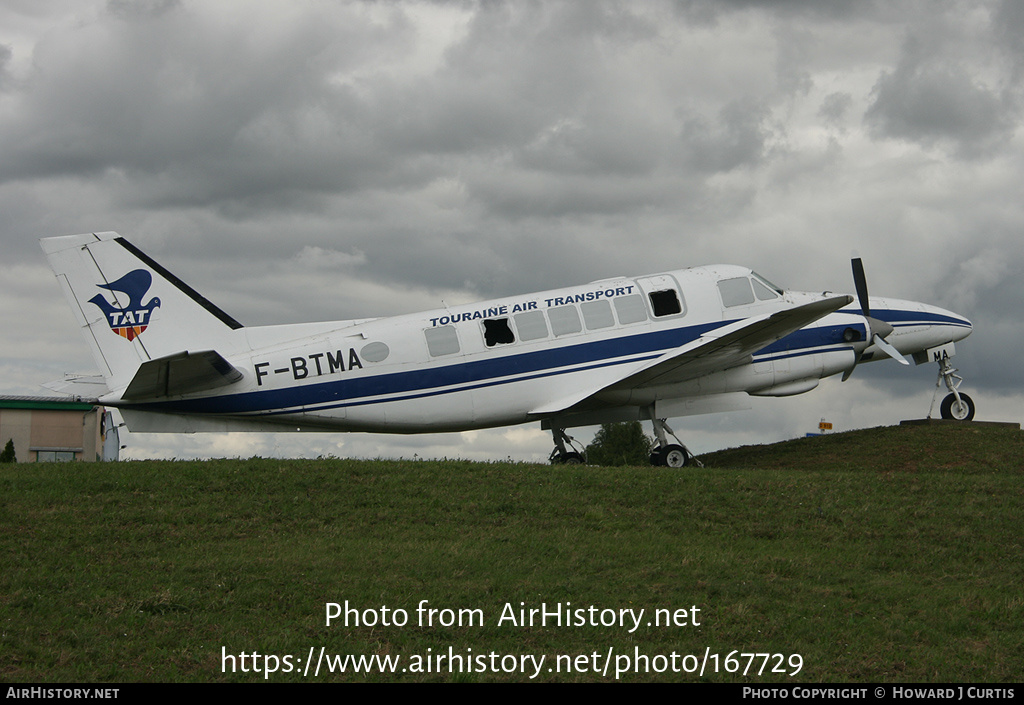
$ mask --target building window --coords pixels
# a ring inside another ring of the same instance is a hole
[[[76,453],[72,451],[46,450],[37,451],[37,462],[63,462],[74,461],[76,458]]]

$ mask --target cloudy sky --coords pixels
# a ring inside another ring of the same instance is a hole
[[[852,291],[849,257],[864,258],[872,293],[929,302],[967,315],[976,327],[955,360],[983,420],[1024,421],[1024,374],[1015,353],[1024,348],[1024,136],[1018,128],[1024,108],[1024,3],[990,1],[644,0],[390,2],[214,0],[4,0],[0,16],[0,394],[40,394],[39,385],[69,372],[93,372],[94,366],[36,241],[41,237],[111,229],[121,233],[246,325],[389,315],[627,275],[719,262],[746,264],[788,289]],[[752,411],[675,420],[672,424],[694,451],[795,437],[828,418],[839,431],[926,416],[935,386],[934,365],[907,370],[890,361],[864,365],[846,384],[833,379],[801,398],[755,401]],[[127,435],[130,457],[286,455],[401,456],[544,459],[550,436],[533,427],[434,436],[304,435]]]

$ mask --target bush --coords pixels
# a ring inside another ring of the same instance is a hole
[[[17,462],[13,441],[13,439],[9,439],[4,449],[0,454],[0,463],[12,463]]]
[[[595,436],[593,441],[586,449],[586,459],[589,464],[607,466],[641,466],[649,464],[653,441],[643,433],[642,427],[639,421],[603,424]]]

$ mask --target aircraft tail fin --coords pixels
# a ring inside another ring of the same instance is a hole
[[[238,332],[243,326],[125,239],[112,232],[43,238],[40,243],[91,348],[97,365],[111,390],[126,389],[143,364],[188,351],[217,351],[223,356],[242,351],[245,337]]]

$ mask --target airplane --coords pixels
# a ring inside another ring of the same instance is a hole
[[[116,232],[44,238],[40,242],[90,347],[102,376],[66,382],[63,391],[99,389],[98,403],[118,409],[131,432],[326,431],[413,433],[457,431],[538,422],[553,435],[552,463],[582,464],[585,455],[565,429],[619,421],[651,420],[656,440],[651,463],[682,468],[695,458],[667,424],[669,418],[750,408],[749,397],[782,397],[809,392],[824,378],[841,373],[846,381],[859,364],[880,359],[936,363],[949,391],[941,406],[942,417],[969,421],[975,414],[974,402],[957,388],[962,380],[951,363],[956,343],[972,333],[970,320],[929,304],[869,297],[862,261],[852,260],[856,295],[784,290],[750,269],[735,265],[702,266],[636,277],[618,277],[570,287],[391,317],[245,327]]]

